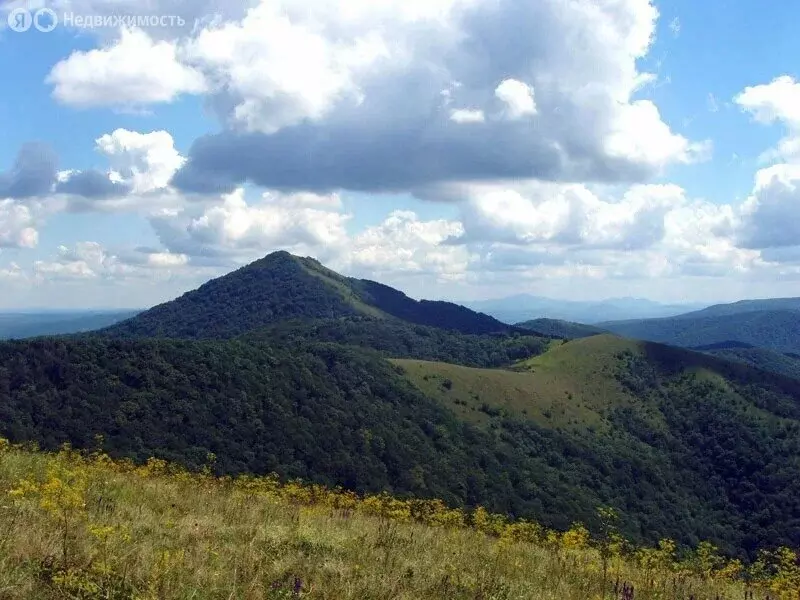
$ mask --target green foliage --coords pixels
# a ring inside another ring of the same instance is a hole
[[[398,319],[411,323],[433,326],[464,333],[481,334],[511,332],[512,328],[488,316],[448,302],[417,301],[394,289],[374,282],[346,278],[325,268],[313,259],[296,257],[286,252],[276,252],[227,275],[213,280],[174,300],[155,307],[133,318],[105,330],[102,334],[114,337],[162,337],[196,339],[230,338],[286,319],[324,319],[359,316],[366,316],[378,319]]]
[[[551,340],[539,336],[513,333],[507,335],[489,334],[477,335],[407,323],[393,319],[378,319],[366,317],[351,317],[337,319],[295,320],[285,321],[268,326],[246,335],[243,339],[264,341],[277,346],[296,346],[311,342],[327,342],[372,349],[387,357],[394,358],[411,358],[449,362],[462,365],[488,367],[504,366],[522,359],[543,353],[547,348]]]
[[[704,347],[695,349],[725,359],[744,363],[763,370],[794,378],[800,380],[800,361],[798,357],[763,348],[733,346],[728,344],[716,345],[712,348]]]
[[[624,535],[653,543],[666,534],[689,546],[707,538],[727,552],[751,555],[760,544],[777,543],[796,546],[800,543],[800,525],[794,516],[800,512],[800,383],[699,354],[654,344],[640,344],[605,335],[554,346],[548,353],[524,363],[532,370],[521,372],[467,368],[439,363],[399,361],[407,377],[428,395],[438,399],[462,419],[482,427],[510,446],[512,454],[530,457],[542,452],[542,429],[549,427],[548,444],[557,444],[562,457],[548,456],[548,463],[568,485],[567,496],[560,498],[564,513],[591,525],[595,531],[604,531],[603,520],[584,512],[583,497],[589,489],[600,503],[624,514]],[[454,382],[452,391],[444,391],[438,383],[447,378]],[[541,474],[531,483],[550,485],[546,474]],[[536,497],[546,494],[537,487]]]
[[[524,329],[549,337],[565,339],[577,339],[607,333],[607,331],[595,326],[556,319],[542,318],[522,322],[517,324],[516,327]]]
[[[691,348],[734,341],[782,352],[800,352],[800,310],[756,310],[747,312],[731,314],[715,314],[707,315],[704,311],[668,318],[612,322],[600,324],[606,329],[623,336]]]

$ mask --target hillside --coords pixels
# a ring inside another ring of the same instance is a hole
[[[107,328],[102,334],[114,337],[164,337],[194,339],[216,339],[233,337],[273,323],[288,319],[319,319],[361,316],[383,319],[397,318],[412,323],[440,327],[467,333],[479,334],[511,331],[510,327],[490,317],[447,302],[413,300],[399,291],[375,282],[344,277],[326,268],[314,259],[297,257],[285,252],[276,252],[226,275],[212,280],[174,300],[155,307],[117,325]]]
[[[733,315],[751,312],[772,311],[783,311],[787,310],[796,311],[800,311],[800,298],[772,298],[770,299],[755,299],[743,300],[731,303],[713,305],[700,310],[686,313],[680,316],[690,318]]]
[[[0,440],[0,488],[10,491],[0,516],[3,545],[0,587],[8,600],[39,598],[123,599],[144,598],[205,600],[215,598],[367,600],[380,598],[453,600],[543,598],[570,600],[605,597],[636,598],[792,598],[800,580],[791,563],[798,555],[787,548],[768,553],[750,568],[721,556],[710,545],[678,550],[667,540],[657,548],[633,548],[616,532],[617,520],[608,512],[606,535],[592,540],[579,524],[564,532],[547,530],[536,522],[513,522],[480,509],[470,512],[449,510],[440,501],[400,500],[387,495],[359,497],[347,492],[267,478],[246,477],[222,480],[154,460],[139,468],[95,452],[87,456],[66,450],[54,455],[25,451]]]
[[[399,357],[441,361],[469,366],[492,367],[504,366],[525,358],[540,354],[549,346],[551,339],[531,333],[491,334],[467,334],[456,331],[409,323],[396,319],[379,319],[368,317],[345,317],[337,319],[295,319],[279,322],[253,331],[240,337],[246,341],[258,341],[286,347],[305,343],[326,342],[359,348],[369,348],[387,358]]]
[[[800,311],[788,310],[754,310],[714,316],[695,313],[670,318],[612,322],[603,323],[601,327],[623,336],[685,347],[697,347],[733,341],[773,350],[781,353],[800,352]]]
[[[152,455],[197,468],[213,453],[217,474],[275,473],[355,490],[440,498],[454,507],[481,504],[498,513],[536,518],[549,527],[565,529],[576,519],[598,532],[597,506],[613,506],[624,516],[624,533],[634,541],[653,543],[666,535],[690,546],[705,538],[736,554],[752,554],[757,546],[800,543],[800,423],[800,382],[706,355],[602,334],[568,342],[532,334],[450,303],[416,301],[384,285],[340,276],[312,260],[276,253],[96,335],[0,343],[0,433],[16,441],[34,440],[49,450],[66,441],[85,449],[100,435],[109,454],[141,461]]]
[[[138,311],[129,310],[123,311],[95,311],[86,310],[82,311],[24,312],[0,313],[0,339],[20,339],[38,336],[68,334],[89,331],[109,326],[134,316]]]
[[[566,343],[557,342],[543,355],[517,363],[515,371],[467,368],[441,363],[397,361],[395,368],[372,352],[339,344],[298,341],[288,345],[246,341],[55,339],[0,344],[0,432],[15,441],[34,440],[50,450],[67,441],[78,447],[92,447],[98,434],[111,455],[142,460],[153,455],[198,468],[214,452],[217,473],[276,473],[365,492],[385,490],[422,497],[440,497],[453,506],[484,505],[497,512],[538,518],[546,526],[564,529],[578,519],[597,532],[596,506],[611,505],[624,514],[624,533],[636,542],[653,542],[666,535],[690,546],[705,538],[732,552],[752,552],[757,545],[800,542],[800,527],[792,515],[800,514],[800,441],[800,383],[694,353],[607,336],[596,336]]]
[[[596,336],[553,346],[547,353],[518,364],[514,371],[468,368],[426,361],[395,361],[419,389],[449,407],[459,418],[509,440],[519,448],[528,447],[527,433],[534,425],[556,433],[568,449],[561,471],[569,474],[576,466],[569,458],[579,456],[581,468],[588,466],[599,475],[592,485],[600,497],[616,497],[615,506],[636,521],[640,535],[654,527],[686,541],[698,536],[752,550],[753,540],[778,535],[796,546],[800,540],[800,502],[795,498],[800,491],[800,383],[707,356],[670,347],[605,336]]]
[[[800,359],[796,355],[786,354],[763,348],[759,348],[736,342],[726,342],[700,347],[694,349],[728,360],[741,362],[763,370],[795,378],[800,380]]]
[[[516,323],[516,327],[534,332],[538,334],[550,337],[564,339],[575,339],[607,333],[606,330],[591,325],[555,319],[542,318]]]

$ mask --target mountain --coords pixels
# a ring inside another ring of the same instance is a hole
[[[797,355],[782,353],[767,349],[755,347],[739,342],[723,342],[721,343],[698,347],[693,349],[732,361],[742,362],[764,370],[795,378],[800,379],[800,359]]]
[[[683,313],[702,307],[695,304],[662,304],[645,299],[629,298],[620,298],[597,301],[573,301],[548,298],[523,294],[498,299],[461,302],[464,306],[486,313],[506,323],[515,323],[544,318],[591,324],[614,320],[665,317]]]
[[[800,311],[800,298],[775,298],[771,299],[757,299],[743,300],[732,303],[712,305],[703,309],[683,314],[682,317],[687,318],[726,316],[752,312],[773,311]]]
[[[741,312],[727,312],[734,309],[718,307],[710,315],[704,311],[686,314],[671,318],[608,322],[601,324],[603,328],[623,336],[687,347],[694,347],[731,342],[738,342],[783,353],[792,352],[800,352],[800,311],[792,310],[745,310]]]
[[[50,450],[67,441],[78,447],[96,446],[98,438],[113,456],[141,461],[153,455],[198,468],[214,453],[217,473],[275,473],[354,490],[440,498],[457,507],[482,505],[495,512],[535,518],[547,526],[564,529],[579,520],[598,532],[597,506],[611,506],[620,511],[622,532],[634,541],[654,542],[666,536],[692,546],[704,538],[737,555],[752,555],[756,547],[800,544],[800,381],[692,351],[602,334],[571,341],[546,338],[450,303],[417,301],[378,283],[342,277],[310,259],[277,252],[180,297],[95,334],[0,343],[0,433],[16,441],[33,441]]]
[[[448,302],[415,300],[394,289],[376,282],[345,277],[326,268],[313,258],[301,258],[282,251],[276,252],[220,278],[212,280],[172,301],[160,305],[104,330],[103,334],[115,337],[164,337],[202,339],[219,339],[233,337],[269,324],[288,319],[323,319],[364,316],[380,319],[399,319],[412,323],[437,327],[473,334],[500,333],[512,331],[509,326],[491,317]]]
[[[800,463],[800,382],[686,350],[603,335],[553,345],[548,352],[507,369],[478,369],[428,361],[396,360],[408,379],[429,397],[436,398],[466,422],[504,438],[517,448],[531,448],[530,434],[540,428],[557,434],[565,458],[558,470],[566,478],[596,476],[592,490],[603,498],[615,498],[616,505],[632,522],[627,525],[642,536],[654,530],[669,531],[682,540],[710,538],[730,547],[752,549],[754,540],[775,534],[797,541],[800,536],[800,497]],[[532,482],[537,495],[547,493]]]
[[[563,320],[542,318],[523,322],[516,324],[516,327],[528,330],[544,336],[565,339],[576,339],[605,333],[609,332],[598,327]]]
[[[83,311],[18,312],[0,313],[0,339],[20,339],[38,336],[68,334],[89,331],[105,327],[132,317],[140,311],[132,310],[116,311],[112,310]]]
[[[602,335],[553,345],[547,352],[504,369],[480,369],[445,363],[398,358],[390,363],[371,350],[309,341],[271,343],[240,340],[198,340],[75,338],[0,343],[0,432],[14,441],[34,440],[47,450],[68,442],[77,447],[95,447],[99,435],[111,456],[143,460],[152,455],[198,468],[214,453],[218,474],[271,472],[355,490],[441,498],[455,506],[483,505],[493,511],[536,518],[548,526],[565,530],[576,519],[599,531],[595,508],[607,504],[620,510],[622,531],[632,540],[654,542],[665,535],[692,545],[705,538],[733,553],[751,553],[756,547],[800,543],[800,382],[693,352]]]

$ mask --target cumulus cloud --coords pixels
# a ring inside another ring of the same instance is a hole
[[[55,193],[79,196],[88,199],[102,199],[127,195],[133,189],[127,184],[120,181],[114,181],[108,174],[97,170],[92,170],[62,172],[59,176],[59,180],[55,188]]]
[[[558,181],[634,181],[644,179],[672,163],[697,161],[707,155],[708,145],[691,141],[670,129],[653,103],[633,97],[648,75],[639,72],[635,63],[649,52],[658,12],[649,0],[579,0],[565,4],[555,0],[432,0],[428,2],[373,1],[261,0],[239,15],[221,9],[220,19],[201,22],[195,30],[156,41],[151,31],[127,31],[97,50],[75,54],[56,66],[50,77],[57,99],[79,105],[169,102],[183,93],[204,94],[227,130],[198,140],[174,181],[184,190],[214,193],[231,190],[247,181],[269,188],[316,191],[351,190],[404,190],[443,181],[535,178]],[[481,123],[481,136],[477,136],[466,123]]]
[[[185,160],[175,148],[172,136],[164,130],[141,133],[123,129],[118,129],[113,132],[102,136],[96,140],[97,149],[108,158],[111,164],[112,178],[130,186],[133,193],[140,194],[165,188],[174,174],[183,164]]]
[[[643,249],[660,241],[664,236],[664,217],[669,211],[685,202],[683,189],[673,185],[644,185],[631,187],[619,200],[601,199],[583,184],[558,184],[529,182],[524,184],[477,186],[465,190],[466,202],[463,209],[465,231],[461,241],[486,242],[526,245],[550,242],[587,248]]]
[[[39,236],[36,227],[34,211],[30,207],[10,199],[0,200],[0,248],[32,248],[37,245]]]
[[[520,81],[513,79],[505,79],[499,84],[495,90],[495,96],[506,104],[506,111],[509,118],[514,119],[518,119],[528,115],[535,115],[537,111],[535,102],[533,89],[528,85]]]
[[[153,271],[164,271],[168,273],[172,269],[180,269],[188,263],[188,257],[167,252],[142,249],[122,254],[114,253],[98,242],[87,241],[77,243],[71,247],[62,245],[58,247],[57,255],[52,261],[34,261],[33,268],[36,279],[50,281],[67,280],[90,280],[99,279],[113,281],[123,281],[130,278],[152,277]]]
[[[55,192],[58,199],[65,200],[61,203],[66,209],[75,212],[107,211],[132,211],[149,214],[165,208],[182,206],[187,199],[169,185],[170,179],[185,160],[175,148],[171,135],[164,130],[141,133],[120,128],[95,140],[96,149],[108,162],[108,169],[71,170],[59,172]]]
[[[45,81],[54,86],[53,95],[62,103],[83,108],[101,106],[133,106],[172,101],[183,93],[198,94],[207,89],[203,75],[191,67],[180,62],[175,45],[167,41],[155,41],[144,31],[137,29],[122,29],[120,37],[104,47],[87,51],[77,51],[55,65]]]
[[[352,272],[373,277],[381,276],[391,278],[406,275],[431,275],[442,280],[457,280],[462,278],[468,267],[470,257],[466,248],[444,244],[449,239],[463,234],[462,223],[442,219],[423,221],[414,212],[398,210],[391,212],[385,220],[376,226],[369,227],[355,236],[345,249],[338,262]]]
[[[266,192],[258,203],[248,204],[243,188],[223,196],[216,202],[211,202],[153,216],[150,221],[162,243],[170,252],[189,255],[194,261],[215,260],[225,263],[255,258],[277,248],[295,249],[299,253],[310,249],[322,253],[334,252],[348,239],[345,227],[349,215],[340,212],[338,196],[333,195],[326,197],[309,194],[283,194],[276,192]]]
[[[459,123],[483,123],[485,120],[485,116],[483,110],[473,109],[453,109],[450,113],[450,120]]]
[[[757,171],[752,192],[741,208],[742,218],[739,233],[739,243],[746,248],[786,248],[800,245],[800,161],[800,83],[788,76],[780,76],[769,83],[748,87],[735,97],[734,101],[758,122],[764,124],[781,123],[787,131],[777,146],[762,155],[762,159],[774,163]]]
[[[57,157],[50,147],[42,143],[30,142],[22,146],[11,169],[5,172],[0,172],[0,199],[7,198],[13,198],[20,199],[43,196],[51,192],[57,176]]]

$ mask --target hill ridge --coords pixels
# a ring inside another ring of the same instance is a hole
[[[468,334],[507,333],[516,329],[489,316],[453,303],[440,301],[416,300],[389,286],[369,280],[346,277],[326,267],[312,257],[298,257],[286,251],[277,251],[220,277],[211,280],[171,301],[163,303],[130,319],[101,331],[101,335],[116,337],[166,337],[198,339],[231,338],[279,321],[296,318],[319,319],[364,316],[380,319],[398,319],[411,323],[456,330]]]

